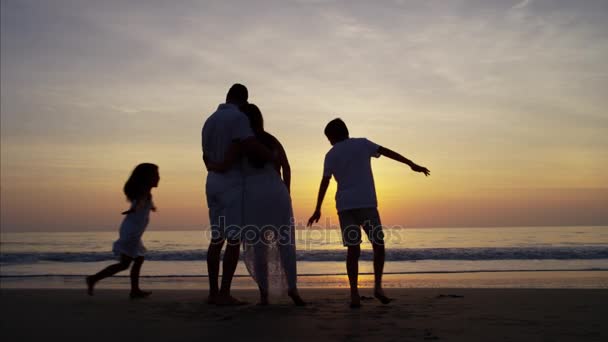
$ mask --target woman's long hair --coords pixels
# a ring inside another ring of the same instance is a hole
[[[158,166],[150,163],[143,163],[136,166],[131,175],[125,184],[123,190],[128,200],[132,201],[142,199],[151,199],[150,191],[154,184],[153,183],[158,174]]]
[[[247,116],[250,122],[250,125],[257,139],[270,150],[272,151],[276,150],[277,146],[277,141],[275,137],[268,133],[264,129],[264,122],[262,114],[260,110],[256,105],[251,103],[247,103],[240,108],[243,113]],[[266,161],[252,158],[249,158],[250,163],[257,168],[263,168]]]

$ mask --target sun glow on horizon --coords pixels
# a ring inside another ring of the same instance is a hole
[[[606,17],[608,5],[594,2],[504,1],[423,2],[413,1],[352,2],[332,1],[207,2],[187,1],[167,7],[155,7],[148,2],[91,2],[10,0],[1,2],[0,200],[3,231],[52,230],[114,230],[126,203],[121,189],[133,167],[143,161],[160,165],[161,183],[153,192],[159,211],[151,221],[151,229],[195,229],[208,225],[204,188],[205,177],[200,150],[200,128],[205,118],[218,107],[231,83],[241,82],[250,89],[250,101],[261,106],[267,130],[283,142],[292,166],[292,196],[296,221],[305,223],[314,208],[325,154],[331,147],[322,133],[326,123],[337,116],[345,120],[353,137],[366,137],[432,170],[428,178],[412,172],[407,166],[382,158],[372,161],[381,216],[385,224],[418,227],[554,225],[608,225],[608,214],[602,206],[608,202],[608,114],[606,64],[608,56]],[[334,199],[335,185],[333,179],[323,205],[323,216],[337,223]],[[240,25],[226,25],[226,17]]]

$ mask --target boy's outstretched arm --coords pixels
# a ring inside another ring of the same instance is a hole
[[[413,171],[418,172],[424,173],[426,176],[430,176],[430,171],[425,167],[420,166],[411,161],[400,154],[389,149],[384,147],[380,146],[377,152],[382,155],[410,166]]]
[[[327,177],[323,177],[319,188],[318,196],[315,211],[312,216],[308,219],[307,227],[309,227],[314,223],[318,222],[321,216],[321,212],[320,211],[323,200],[330,182],[331,176]]]

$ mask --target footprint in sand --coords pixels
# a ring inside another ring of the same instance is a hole
[[[441,294],[436,297],[437,298],[464,298],[464,296],[462,295],[449,294],[445,295],[446,294]]]

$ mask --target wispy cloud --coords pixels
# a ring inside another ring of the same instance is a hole
[[[548,185],[591,186],[605,179],[608,117],[606,63],[608,52],[607,2],[470,0],[456,1],[230,1],[182,1],[169,4],[162,1],[61,1],[9,0],[1,2],[2,148],[32,143],[72,146],[86,154],[91,145],[123,144],[127,150],[133,140],[144,146],[180,145],[179,150],[193,150],[196,159],[201,120],[221,102],[230,83],[238,81],[249,85],[252,100],[261,106],[268,126],[298,158],[294,160],[294,172],[316,172],[309,158],[319,158],[328,147],[322,135],[322,125],[336,114],[346,118],[353,133],[376,137],[389,146],[414,151],[445,171],[444,180],[467,182],[471,177],[466,172],[475,172],[479,182],[491,185],[500,169],[500,178],[528,184],[543,178]],[[520,165],[522,177],[510,175],[512,165]],[[552,160],[566,160],[556,167]],[[194,161],[197,176],[200,163]]]
[[[528,6],[532,3],[533,0],[523,0],[512,7],[512,9],[522,9]]]

